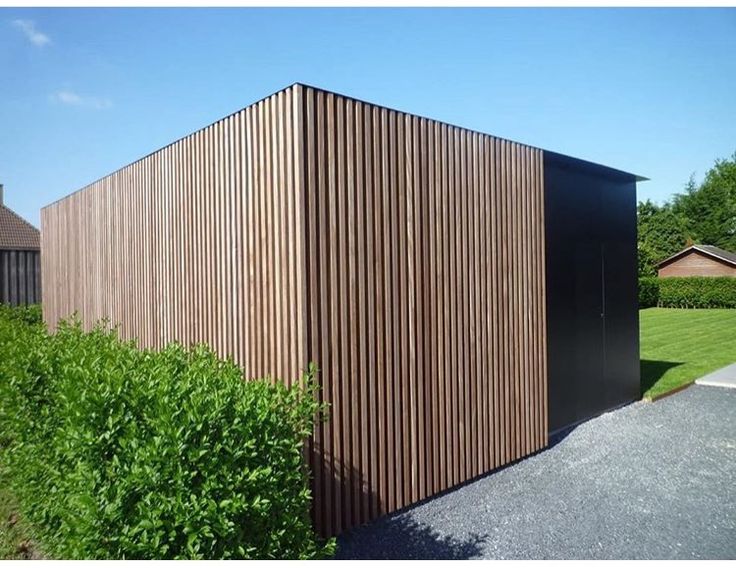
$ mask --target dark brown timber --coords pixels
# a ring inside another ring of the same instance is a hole
[[[271,376],[293,382],[311,360],[320,367],[321,398],[330,404],[330,421],[317,425],[310,447],[316,525],[323,534],[332,535],[442,491],[545,447],[547,441],[544,196],[541,150],[297,84],[158,151],[49,206],[42,211],[44,316],[51,326],[76,311],[87,327],[104,317],[120,325],[121,335],[158,349],[170,341],[205,342],[243,367],[246,377]]]

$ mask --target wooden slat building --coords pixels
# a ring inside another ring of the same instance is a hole
[[[310,451],[317,528],[325,535],[335,534],[418,501],[546,447],[549,432],[636,398],[639,394],[636,277],[635,176],[626,173],[310,87],[296,84],[162,149],[43,209],[44,316],[51,326],[76,310],[87,325],[103,317],[120,324],[122,334],[152,348],[171,341],[206,342],[241,365],[247,377],[270,375],[293,381],[310,360],[321,368],[322,397],[332,405],[330,421],[318,425]]]
[[[2,184],[0,184],[0,303],[15,306],[39,303],[41,300],[40,231],[4,205],[4,193]]]

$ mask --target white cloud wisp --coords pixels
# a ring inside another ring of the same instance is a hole
[[[21,31],[31,43],[38,47],[42,47],[52,42],[51,41],[50,37],[37,29],[34,21],[30,20],[17,19],[12,21],[12,25]]]
[[[99,110],[110,108],[113,106],[111,99],[89,96],[83,96],[71,90],[60,90],[51,95],[51,101],[69,106],[84,107]]]

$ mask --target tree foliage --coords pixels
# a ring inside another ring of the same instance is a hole
[[[638,203],[638,231],[639,275],[643,277],[656,275],[657,264],[687,246],[695,243],[713,245],[736,252],[736,153],[729,159],[718,159],[700,184],[691,177],[683,193],[676,194],[671,201],[658,205],[649,200]]]
[[[656,266],[658,262],[674,254],[686,246],[688,237],[686,221],[674,211],[672,205],[668,203],[659,206],[648,200],[638,204],[638,230],[639,272],[640,276],[656,276]]]
[[[717,160],[713,168],[708,171],[703,182],[698,187],[691,178],[684,193],[676,195],[673,201],[673,210],[685,220],[688,234],[694,242],[718,246],[727,250],[736,250],[736,152],[730,160]]]

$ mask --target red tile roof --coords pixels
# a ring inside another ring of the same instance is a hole
[[[0,249],[23,250],[36,249],[40,249],[40,231],[33,226],[4,205],[0,205]]]

